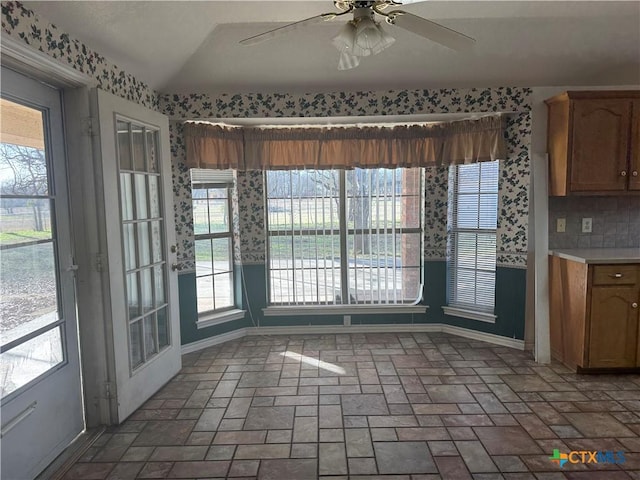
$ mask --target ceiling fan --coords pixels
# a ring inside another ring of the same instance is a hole
[[[474,46],[475,40],[461,33],[429,20],[401,10],[384,11],[390,7],[402,5],[402,1],[390,0],[334,0],[334,4],[338,12],[325,13],[296,22],[244,39],[239,42],[243,45],[255,45],[312,24],[331,20],[337,17],[353,13],[353,19],[348,21],[332,42],[340,53],[338,69],[345,70],[357,67],[362,57],[378,54],[395,42],[394,38],[382,29],[380,23],[376,21],[376,15],[383,17],[387,23],[404,29],[456,51],[466,50]]]

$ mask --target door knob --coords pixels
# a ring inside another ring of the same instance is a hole
[[[625,171],[621,171],[620,175],[623,177],[625,177],[627,174],[627,172]]]
[[[636,309],[634,308],[638,308],[638,303],[634,302],[631,304],[632,308]]]
[[[173,253],[175,253],[179,250],[178,249],[177,245],[171,245],[170,247],[170,251]]]
[[[180,263],[174,263],[171,265],[171,269],[174,271],[179,271],[183,268],[182,267]]]
[[[632,174],[633,177],[637,177],[638,175],[638,171],[633,171]]]

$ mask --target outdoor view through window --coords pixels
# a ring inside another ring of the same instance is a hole
[[[266,173],[268,225],[268,266],[269,298],[271,305],[358,304],[415,304],[422,298],[422,168],[408,169],[301,170],[287,171],[270,171]]]
[[[63,361],[63,354],[58,299],[59,283],[56,272],[56,235],[52,224],[54,200],[49,181],[51,173],[45,152],[45,140],[42,112],[7,100],[1,99],[2,135],[0,146],[0,326],[1,343],[0,364],[0,388],[2,398],[10,394]]]

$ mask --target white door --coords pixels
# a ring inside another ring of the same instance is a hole
[[[111,325],[115,380],[115,392],[111,391],[113,423],[121,423],[181,369],[181,360],[177,290],[177,273],[172,267],[176,257],[168,120],[166,116],[129,102],[100,90],[92,90],[92,105],[99,123],[100,150],[104,195],[108,275],[110,288]]]
[[[67,181],[63,135],[60,92],[2,67],[2,80],[0,112],[0,325],[1,457],[1,478],[31,480],[50,463],[84,428],[74,289],[74,269],[71,245]]]

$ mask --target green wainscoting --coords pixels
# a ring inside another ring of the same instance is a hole
[[[495,324],[445,315],[441,307],[446,305],[446,261],[427,261],[425,265],[425,275],[424,304],[430,306],[426,314],[407,314],[351,315],[351,325],[368,324],[381,324],[442,323],[464,328],[521,340],[524,338],[524,329],[526,286],[526,270],[498,267],[496,277],[496,312],[497,318]],[[245,327],[258,326],[342,325],[343,315],[264,316],[263,310],[266,306],[267,290],[265,265],[246,265],[235,269],[236,283],[236,294],[240,307],[247,311],[246,318],[202,329],[197,329],[196,288],[195,273],[184,273],[179,276],[181,334],[183,345]]]
[[[247,318],[236,320],[222,324],[201,329],[197,329],[197,324],[196,281],[195,272],[187,272],[179,275],[178,279],[179,291],[180,321],[181,343],[183,345],[215,336],[249,326],[251,325]]]
[[[497,267],[496,276],[495,323],[489,323],[476,320],[456,317],[445,315],[441,307],[446,305],[446,282],[447,274],[445,261],[425,263],[425,274],[426,282],[425,291],[426,303],[430,306],[427,315],[432,322],[452,325],[464,328],[520,340],[524,339],[526,288],[526,269]]]

